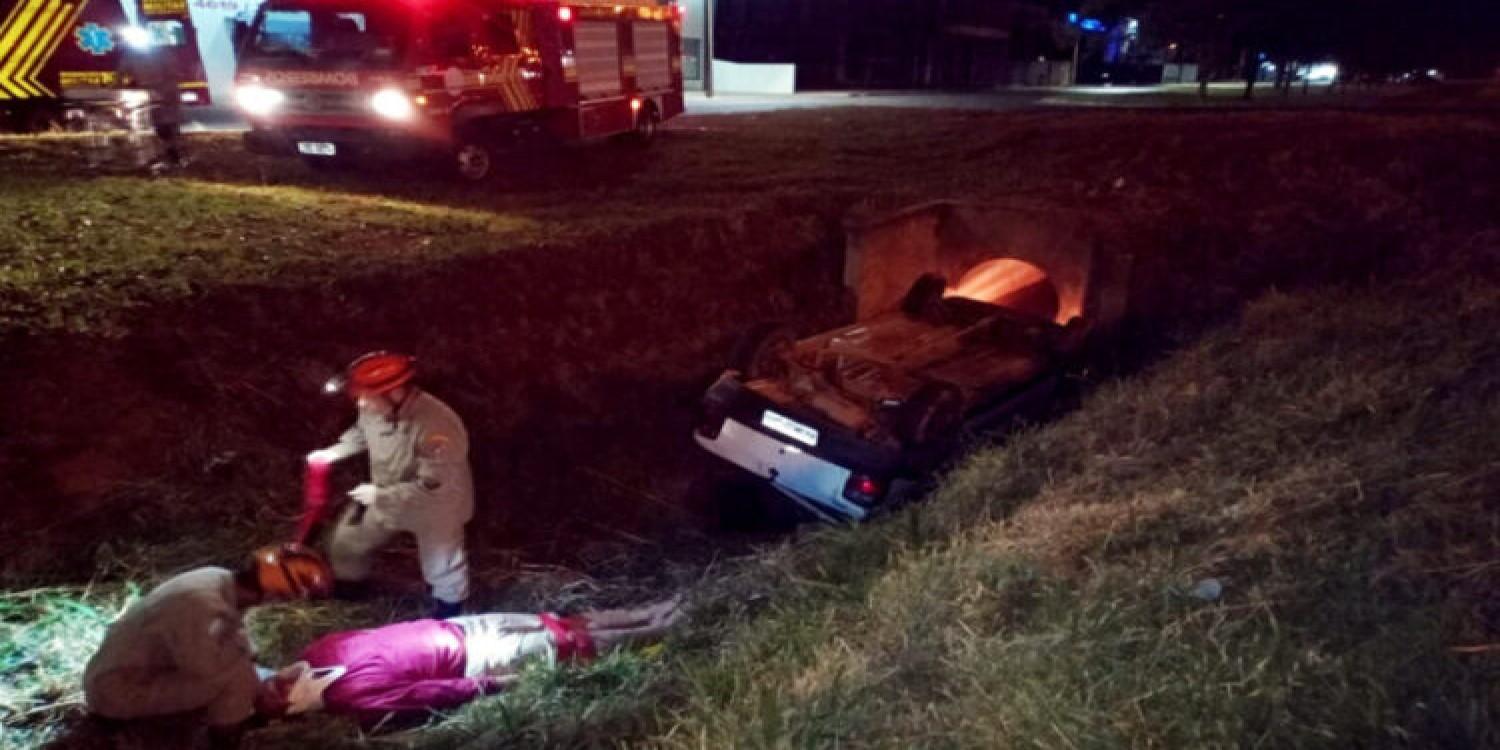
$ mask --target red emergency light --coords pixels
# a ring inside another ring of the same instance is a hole
[[[559,21],[563,23],[570,23],[573,18],[573,9],[570,7],[564,6],[559,8],[557,14]]]

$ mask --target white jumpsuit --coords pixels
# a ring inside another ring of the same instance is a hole
[[[92,713],[112,719],[132,719],[206,709],[208,723],[227,726],[248,719],[254,712],[253,701],[259,683],[252,651],[237,604],[233,573],[221,568],[209,567],[190,571],[169,579],[133,605],[110,627],[100,646],[85,668],[83,683],[86,705]]]
[[[361,409],[357,420],[329,450],[337,460],[368,451],[372,483],[377,487],[376,499],[356,524],[357,503],[345,509],[333,531],[329,559],[338,580],[361,581],[369,575],[370,555],[398,532],[410,532],[416,537],[423,575],[435,598],[450,603],[463,602],[469,595],[468,567],[464,541],[464,525],[473,517],[473,487],[468,458],[468,435],[458,415],[438,398],[415,389],[390,418]]]

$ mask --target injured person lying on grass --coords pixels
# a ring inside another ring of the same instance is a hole
[[[636,609],[595,611],[564,617],[548,614],[484,614],[440,620],[426,619],[370,629],[335,632],[316,640],[301,652],[300,660],[265,679],[257,695],[256,708],[263,717],[274,718],[320,710],[355,717],[368,728],[386,720],[425,716],[432,711],[456,707],[476,698],[504,690],[517,680],[522,667],[533,660],[549,663],[586,662],[598,654],[621,647],[645,645],[659,640],[684,617],[679,600],[673,599]]]

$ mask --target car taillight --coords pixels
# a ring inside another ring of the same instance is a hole
[[[885,489],[880,481],[870,476],[861,474],[852,474],[846,482],[843,492],[844,497],[860,505],[870,505],[879,500]]]

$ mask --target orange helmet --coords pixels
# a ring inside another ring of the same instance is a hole
[[[252,554],[252,564],[262,593],[269,597],[283,599],[308,599],[325,598],[332,593],[333,577],[330,567],[319,553],[297,542],[261,547]]]
[[[345,392],[355,395],[364,393],[381,394],[409,383],[415,375],[415,357],[384,351],[375,351],[364,354],[349,363],[342,374],[325,383],[324,391],[331,394]]]

